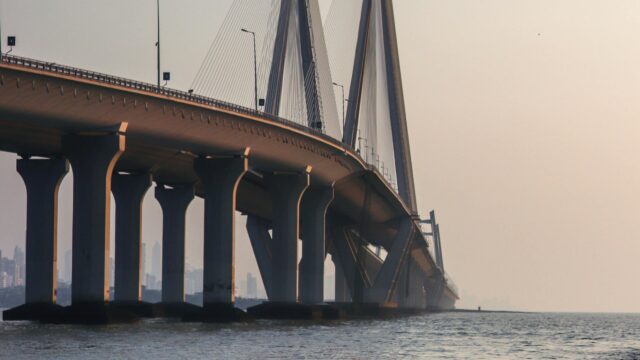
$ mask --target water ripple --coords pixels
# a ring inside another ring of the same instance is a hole
[[[0,322],[0,359],[32,359],[49,358],[72,359],[152,359],[157,360],[181,358],[197,359],[481,359],[601,359],[640,360],[640,315],[616,314],[528,314],[492,313],[446,313],[382,320],[357,320],[313,323],[292,321],[288,322],[258,321],[251,324],[230,324],[226,325],[185,323],[155,319],[131,325],[84,326],[34,324],[22,322]]]

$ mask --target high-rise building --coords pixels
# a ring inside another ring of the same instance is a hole
[[[245,296],[248,298],[257,298],[257,279],[252,274],[248,272],[246,276],[246,289]]]
[[[2,252],[0,249],[0,274],[5,271],[4,268],[4,258],[2,256]]]
[[[67,283],[71,283],[72,279],[72,250],[70,249],[65,252],[65,254],[64,258],[63,277]]]
[[[24,251],[17,245],[14,249],[14,261],[16,269],[14,273],[14,286],[20,286],[24,285],[24,280],[26,276],[25,255]]]
[[[0,287],[4,288],[9,287],[16,286],[16,279],[20,286],[21,280],[20,276],[19,269],[14,260],[12,260],[5,258],[0,258],[0,275],[2,278],[0,282]]]
[[[147,274],[146,267],[146,244],[142,242],[141,247],[141,252],[140,257],[141,255],[140,266],[140,271],[141,283],[143,286],[147,286],[146,275]]]
[[[12,286],[12,280],[8,273],[0,270],[0,288],[7,288]]]
[[[155,242],[152,249],[151,270],[151,274],[155,277],[156,283],[160,283],[162,278],[162,251],[161,246],[159,242]],[[156,289],[160,289],[160,286],[157,286]]]
[[[111,257],[110,260],[110,270],[109,275],[110,273],[109,280],[109,285],[110,287],[114,287],[115,273],[115,262],[113,257]]]
[[[203,269],[187,269],[185,276],[185,294],[194,294],[203,291]]]

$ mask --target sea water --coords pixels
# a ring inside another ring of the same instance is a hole
[[[640,314],[508,313],[470,312],[429,314],[383,319],[313,322],[258,321],[251,323],[227,325],[192,323],[155,319],[132,324],[97,326],[48,325],[25,322],[0,322],[0,359],[268,359],[610,359],[640,359]]]

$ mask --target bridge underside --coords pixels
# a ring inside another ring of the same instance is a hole
[[[205,207],[211,211],[211,226],[205,229],[205,264],[220,252],[231,251],[231,258],[213,263],[233,263],[232,249],[216,240],[228,236],[221,220],[231,207],[262,221],[274,234],[272,239],[265,238],[270,257],[276,258],[292,251],[287,239],[301,237],[303,248],[325,234],[312,227],[318,218],[297,210],[307,187],[309,195],[317,189],[331,188],[332,196],[324,209],[317,209],[323,222],[326,213],[327,231],[325,251],[309,252],[319,258],[330,252],[345,275],[351,298],[355,301],[423,307],[441,305],[443,275],[432,259],[415,219],[411,219],[411,212],[378,172],[365,164],[357,154],[339,142],[317,133],[307,132],[291,124],[257,116],[128,88],[10,65],[2,64],[0,68],[0,150],[16,153],[25,157],[69,158],[74,171],[74,193],[80,171],[76,172],[81,154],[72,155],[69,136],[90,137],[119,136],[127,141],[105,165],[108,172],[133,174],[150,173],[157,184],[156,195],[167,214],[172,205],[162,202],[162,189],[176,190],[185,187],[193,187],[195,195],[205,198]],[[297,262],[294,257],[294,269],[273,267],[261,272],[267,288],[271,282],[283,301],[297,301]],[[205,298],[210,290],[211,306],[228,300],[233,303],[226,281],[233,281],[233,275],[222,280],[218,278],[226,269],[210,268],[210,289],[205,275]],[[419,275],[419,291],[408,302],[396,289],[409,287],[407,274]],[[225,162],[227,158],[248,158],[248,166],[232,179]],[[282,196],[275,196],[277,185],[302,183],[296,202],[290,198],[294,187],[286,188]],[[293,225],[281,215],[290,203],[295,205],[291,213],[301,217]],[[383,259],[369,250],[368,244],[386,250],[387,256]],[[210,159],[210,168],[197,169],[194,163],[199,159]],[[288,280],[289,288],[278,289],[279,275]],[[174,228],[165,215],[165,233]],[[168,246],[180,236],[163,240],[164,247]],[[181,260],[163,258],[163,262],[176,261],[178,272]],[[178,302],[182,290],[177,286]],[[291,272],[295,273],[294,279],[287,278]],[[218,194],[218,188],[229,191]],[[301,269],[301,274],[314,272]],[[271,259],[272,265],[282,262]]]

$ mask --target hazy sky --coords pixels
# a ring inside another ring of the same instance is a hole
[[[640,161],[640,69],[640,1],[554,0],[401,0],[395,2],[403,77],[419,206],[422,216],[435,207],[441,227],[446,270],[460,287],[462,298],[458,306],[553,311],[640,311],[640,240]],[[155,81],[155,1],[0,0],[0,14],[3,36],[17,34],[19,45],[13,53],[151,82]],[[172,87],[187,90],[215,32],[229,0],[163,1],[168,16],[163,17],[163,66],[172,71]],[[25,193],[11,153],[0,155],[0,228],[0,247],[5,253],[24,240]],[[202,201],[192,204],[188,216],[188,261],[199,266],[202,241]],[[60,253],[70,246],[71,212],[71,177],[65,178],[60,195]],[[160,210],[150,191],[145,201],[143,239],[148,246],[160,238]],[[248,271],[258,274],[244,230],[238,232],[238,278]]]

